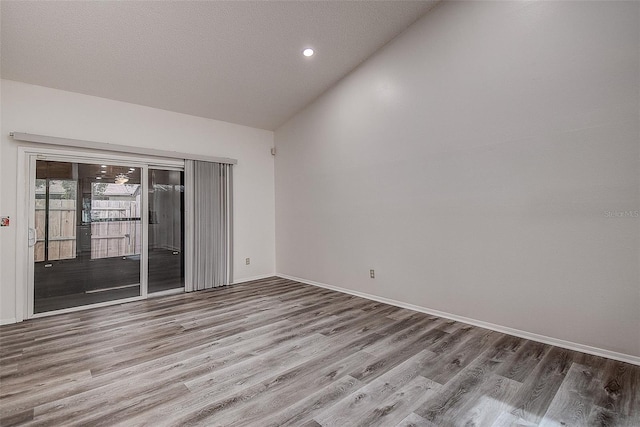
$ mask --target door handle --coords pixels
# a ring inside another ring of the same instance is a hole
[[[28,228],[28,245],[29,247],[33,247],[35,245],[36,241],[36,230],[32,228]]]

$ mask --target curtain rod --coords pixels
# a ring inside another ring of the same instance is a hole
[[[150,148],[136,147],[107,143],[55,137],[40,135],[17,132],[10,132],[9,136],[18,141],[30,142],[71,147],[92,149],[144,155],[157,157],[174,158],[190,160],[195,160],[226,164],[236,164],[239,162],[235,159],[220,157],[213,157],[167,150],[162,150]]]

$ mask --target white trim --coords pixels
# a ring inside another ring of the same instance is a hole
[[[17,198],[16,202],[17,216],[15,223],[16,231],[16,252],[15,273],[16,277],[15,286],[15,300],[16,322],[21,322],[26,318],[28,311],[28,302],[25,294],[28,288],[29,274],[29,249],[25,243],[28,241],[28,230],[30,223],[28,218],[30,202],[28,200],[30,192],[29,180],[30,176],[29,156],[22,147],[18,147],[17,178]]]
[[[109,143],[81,140],[40,135],[17,132],[10,132],[9,134],[14,140],[70,147],[81,148],[142,155],[146,156],[161,157],[177,159],[189,159],[228,164],[237,164],[237,160],[223,157],[215,157],[181,152],[168,150],[162,150],[150,148],[136,147]]]
[[[115,154],[111,152],[95,150],[93,151],[81,151],[58,148],[48,148],[37,146],[19,145],[18,150],[30,155],[30,154],[39,155],[38,160],[54,160],[58,159],[71,158],[78,163],[99,163],[109,165],[123,165],[123,163],[135,163],[135,167],[141,167],[140,165],[145,164],[152,165],[157,168],[184,168],[184,160],[160,158],[155,158],[133,155]]]
[[[28,172],[27,181],[27,190],[23,193],[27,194],[27,205],[28,210],[26,216],[28,218],[27,229],[27,234],[30,228],[36,230],[35,219],[35,195],[36,167],[36,154],[27,154],[28,164],[27,172]],[[26,300],[25,315],[27,319],[33,317],[35,308],[35,258],[35,244],[30,247],[27,244],[27,277]]]
[[[242,278],[235,281],[231,284],[234,285],[239,284],[247,282],[256,280],[260,280],[272,277],[275,277],[280,276],[274,273],[270,273],[270,274],[261,275],[247,278]]]
[[[137,296],[124,299],[120,299],[87,305],[76,306],[64,309],[57,310],[38,313],[34,314],[31,318],[38,318],[47,317],[60,314],[64,314],[98,308],[117,305],[125,303],[138,301],[145,300],[145,298],[141,296]]]
[[[151,170],[162,170],[175,171],[184,172],[184,166],[169,166],[157,165],[154,163],[149,163],[149,165],[148,169]]]
[[[284,274],[276,273],[276,276],[287,279],[356,296],[375,301],[432,315],[457,321],[506,334],[571,350],[607,358],[640,366],[640,357],[599,348],[564,340],[537,334],[508,327],[466,317],[423,307],[391,299],[370,294],[321,283]]]
[[[16,318],[11,318],[7,319],[0,319],[0,325],[6,325],[13,324],[17,323],[17,322]]]

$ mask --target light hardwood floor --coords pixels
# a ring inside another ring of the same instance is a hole
[[[33,320],[0,328],[0,425],[161,426],[165,425],[346,426],[505,426],[552,425],[575,426],[640,426],[640,367],[583,354],[279,278],[273,278],[213,290],[173,296]]]

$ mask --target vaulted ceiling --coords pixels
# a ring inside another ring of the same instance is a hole
[[[433,7],[435,1],[126,1],[51,1],[1,1],[1,74],[2,78],[133,103],[260,128],[273,130],[335,83]],[[312,47],[316,53],[310,58],[302,56],[302,49]]]

